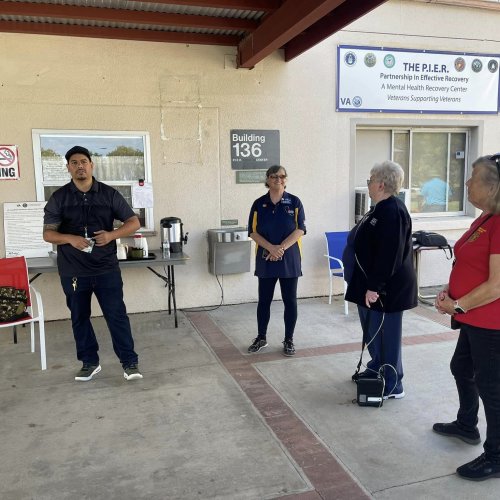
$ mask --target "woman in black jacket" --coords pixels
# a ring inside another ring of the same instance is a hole
[[[395,196],[400,191],[405,174],[399,164],[389,161],[374,165],[370,172],[370,178],[367,182],[370,197],[375,205],[353,230],[355,234],[354,241],[355,264],[346,295],[346,300],[357,304],[365,339],[371,358],[365,371],[358,374],[359,377],[376,377],[379,373],[385,377],[384,399],[392,398],[399,399],[405,396],[402,383],[403,373],[401,349],[403,311],[417,306],[417,287],[413,261],[412,226],[409,214],[403,202]]]

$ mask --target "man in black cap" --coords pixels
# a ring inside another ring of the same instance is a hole
[[[78,381],[90,381],[101,369],[98,352],[99,346],[90,320],[92,293],[96,295],[111,335],[113,348],[123,367],[125,380],[141,379],[142,375],[138,368],[138,357],[134,350],[134,343],[123,297],[123,284],[116,254],[116,239],[134,234],[140,227],[139,219],[120,193],[113,188],[96,180],[92,174],[94,168],[89,150],[80,146],[75,146],[66,153],[67,168],[73,180],[53,193],[45,207],[43,236],[46,241],[57,245],[57,263],[61,282],[71,314],[73,332],[76,344],[77,358],[84,364],[74,379]],[[122,226],[113,231],[114,219],[124,222]]]

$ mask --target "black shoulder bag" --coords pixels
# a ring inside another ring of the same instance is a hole
[[[446,237],[438,233],[427,231],[421,231],[413,232],[412,236],[416,244],[423,247],[437,247],[442,249],[445,253],[447,259],[450,260],[453,255],[453,251],[446,238]],[[449,252],[449,256],[447,255],[447,251]]]

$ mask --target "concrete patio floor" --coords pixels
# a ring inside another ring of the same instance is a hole
[[[48,370],[41,372],[39,355],[29,353],[28,329],[20,329],[18,345],[13,344],[11,332],[4,330],[0,338],[1,455],[0,460],[0,499],[268,499],[281,498],[297,500],[330,499],[498,499],[500,480],[472,483],[456,477],[455,468],[481,454],[483,445],[473,446],[431,432],[433,422],[454,420],[458,399],[449,366],[457,335],[447,327],[448,319],[423,306],[404,314],[405,399],[385,401],[382,408],[363,408],[353,403],[357,390],[351,379],[359,357],[361,332],[355,308],[350,305],[350,315],[343,315],[343,302],[337,298],[330,306],[325,298],[299,300],[299,318],[296,330],[296,356],[288,359],[281,354],[283,331],[281,302],[274,302],[268,336],[269,348],[251,356],[246,349],[255,336],[255,303],[226,306],[210,311],[180,311],[178,329],[173,328],[173,317],[163,312],[130,315],[144,379],[127,383],[114,353],[103,318],[93,320],[99,338],[102,370],[90,383],[80,383],[72,380],[78,367],[69,321],[46,322]],[[485,438],[484,415],[481,408],[479,428]]]

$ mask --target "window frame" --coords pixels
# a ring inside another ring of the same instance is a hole
[[[35,176],[36,196],[37,201],[47,201],[45,198],[45,188],[65,185],[69,180],[44,182],[41,149],[41,138],[45,136],[66,137],[74,138],[73,143],[84,145],[86,140],[92,137],[109,138],[131,137],[142,138],[144,154],[144,182],[148,183],[152,183],[152,174],[149,132],[143,131],[122,131],[100,130],[75,130],[53,129],[32,129],[32,136],[33,152]],[[137,232],[146,233],[154,231],[154,224],[153,207],[148,208],[142,208],[144,212],[145,225],[140,228]],[[131,190],[136,181],[110,180],[106,180],[105,183],[113,187],[130,186]],[[135,211],[139,208],[132,207]]]
[[[409,133],[408,166],[408,176],[405,175],[405,182],[403,188],[407,185],[411,191],[412,166],[413,144],[413,133],[444,133],[448,134],[448,144],[449,146],[450,134],[457,133],[465,134],[464,182],[462,195],[463,197],[462,211],[428,213],[424,212],[410,212],[411,217],[421,219],[434,219],[446,217],[456,217],[468,216],[470,211],[466,193],[466,187],[465,183],[471,167],[470,161],[472,138],[472,128],[469,124],[462,126],[455,124],[449,126],[441,124],[434,126],[431,124],[420,126],[416,125],[396,124],[393,125],[388,123],[382,125],[374,123],[358,122],[353,123],[355,133],[360,130],[387,130],[390,134],[390,152],[391,160],[394,161],[395,151],[395,133]],[[448,156],[447,175],[449,175],[449,158]]]
[[[451,134],[465,134],[464,167],[464,181],[462,191],[462,210],[432,213],[422,212],[414,212],[410,211],[411,217],[425,218],[448,217],[458,217],[467,215],[467,204],[466,187],[465,183],[469,169],[468,163],[470,143],[470,129],[467,127],[395,127],[391,129],[391,159],[393,159],[394,153],[394,135],[398,132],[409,132],[409,138],[408,179],[405,179],[405,184],[407,183],[410,190],[412,189],[411,184],[413,165],[413,149],[414,141],[413,134],[426,133],[443,133],[447,134],[447,162],[446,167],[447,177],[446,181],[449,185],[450,161]]]

